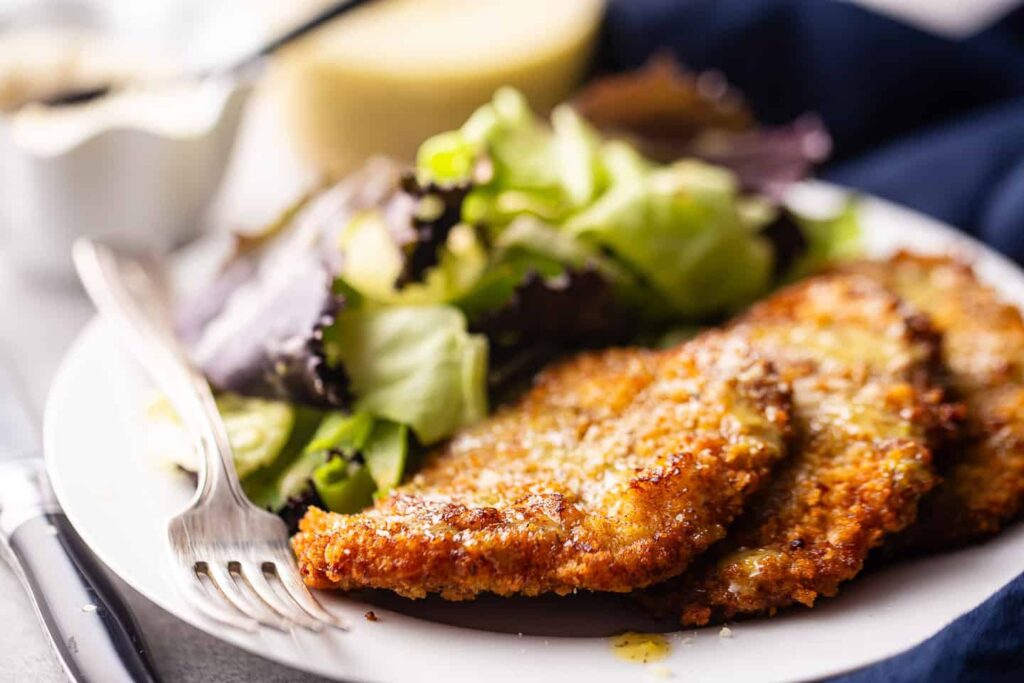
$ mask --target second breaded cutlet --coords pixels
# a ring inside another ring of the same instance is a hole
[[[967,417],[960,437],[940,454],[943,483],[922,502],[918,522],[894,540],[893,553],[912,553],[948,549],[992,535],[1024,510],[1024,322],[1018,309],[1002,301],[993,289],[979,282],[970,267],[952,258],[900,254],[888,261],[855,263],[849,270],[868,273],[928,315],[943,335],[942,352],[947,381],[953,397],[964,402]]]
[[[641,600],[658,611],[679,615],[684,625],[699,625],[743,615],[770,613],[795,603],[811,606],[819,595],[830,596],[860,571],[870,550],[914,521],[919,499],[937,483],[929,444],[941,394],[930,383],[937,356],[937,336],[924,318],[907,309],[903,302],[869,278],[855,275],[832,275],[810,279],[771,296],[737,321],[729,331],[771,360],[792,389],[795,442],[792,453],[732,527],[727,538],[698,560],[687,574],[641,595]]]
[[[684,570],[693,557],[724,536],[726,528],[785,452],[789,407],[788,395],[769,364],[761,361],[744,341],[712,332],[670,351],[616,350],[581,355],[541,373],[533,388],[517,403],[461,433],[432,455],[413,479],[363,513],[343,516],[310,508],[292,542],[302,573],[311,587],[348,589],[383,588],[413,598],[436,592],[448,599],[468,599],[482,592],[535,595],[546,592],[565,594],[579,589],[623,592],[663,580]]]

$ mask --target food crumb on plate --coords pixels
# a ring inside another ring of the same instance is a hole
[[[364,613],[364,617],[367,621],[374,622],[380,621],[373,610],[370,610]]]
[[[719,633],[719,638],[733,638],[733,630],[726,626],[723,626]]]

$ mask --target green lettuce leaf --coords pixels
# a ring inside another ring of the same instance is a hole
[[[244,477],[261,467],[273,462],[288,441],[295,421],[295,408],[284,402],[242,397],[234,394],[224,394],[217,397],[217,405],[226,429],[232,448],[235,466],[239,477]]]
[[[312,481],[318,495],[327,508],[332,511],[345,514],[358,512],[371,504],[376,486],[368,468],[364,465],[339,457],[331,457],[326,463],[317,467],[312,476]]]
[[[290,498],[300,495],[308,485],[308,473],[324,460],[323,452],[318,451],[311,457],[307,447],[323,420],[323,412],[305,408],[296,408],[294,425],[286,443],[273,461],[251,472],[241,479],[242,487],[248,498],[259,507],[276,511],[285,506]],[[311,464],[317,458],[316,463],[311,465],[304,476],[298,476],[293,470],[302,459]]]
[[[379,427],[368,413],[360,412],[351,415],[338,412],[326,414],[315,426],[315,431],[307,428],[302,431],[305,444],[283,450],[281,459],[271,467],[257,472],[242,481],[246,494],[258,505],[278,512],[296,500],[304,500],[310,497],[312,487],[316,495],[311,500],[337,512],[352,512],[368,505],[370,495],[376,487],[370,469],[359,462],[359,456],[370,446]],[[374,446],[374,451],[381,451],[381,446]],[[404,460],[396,466],[404,467]]]
[[[409,438],[407,426],[384,420],[379,420],[363,446],[362,456],[379,492],[384,493],[398,485],[404,473],[409,449]]]
[[[364,412],[358,412],[351,415],[340,413],[330,413],[325,417],[304,449],[305,453],[329,451],[333,450],[342,452],[348,455],[353,455],[361,449],[366,442],[374,427],[374,421],[371,415]]]
[[[655,164],[644,157],[632,146],[622,141],[613,140],[604,144],[601,151],[602,157],[602,163],[610,185],[615,185],[640,181],[644,178],[655,168]]]
[[[398,484],[403,476],[409,447],[407,426],[385,420],[374,420],[368,413],[362,412],[354,415],[332,414],[327,416],[302,455],[283,477],[282,488],[290,488],[311,481],[322,503],[331,511],[345,513],[357,511],[370,503],[370,494],[386,492]]]
[[[316,473],[325,467],[329,473],[321,475],[320,479],[324,486],[329,482],[340,486],[342,468],[334,460],[354,461],[357,453],[363,448],[374,428],[374,420],[368,413],[360,412],[351,415],[335,412],[325,416],[300,454],[281,474],[277,481],[279,500],[286,501],[298,495],[312,484],[316,485],[317,480]],[[321,496],[321,500],[329,509],[342,512],[347,510],[335,510],[328,501]],[[316,486],[318,494],[320,487]]]
[[[375,309],[367,307],[343,312],[325,340],[333,356],[350,372],[357,409],[410,427],[422,443],[429,444],[449,436],[457,427],[481,419],[487,412],[485,381],[487,362],[487,342],[482,336],[468,334],[465,316],[452,306],[395,306]]]
[[[235,467],[240,478],[274,462],[285,448],[295,427],[297,409],[286,402],[244,397],[234,394],[221,394],[216,397],[217,406],[223,420],[232,447]],[[146,407],[145,414],[148,431],[153,437],[146,440],[146,448],[156,459],[193,473],[199,470],[199,456],[192,438],[169,401],[161,394]]]
[[[599,135],[569,106],[556,107],[549,127],[533,113],[521,93],[509,88],[498,90],[491,102],[478,109],[460,130],[440,134],[421,145],[417,158],[418,172],[433,181],[444,182],[474,180],[480,186],[471,192],[463,205],[463,218],[468,223],[500,226],[526,213],[548,221],[559,221],[590,202],[603,190],[607,181]]]
[[[697,318],[728,311],[748,302],[769,288],[772,271],[772,246],[755,232],[758,226],[743,209],[734,177],[727,171],[692,161],[682,161],[615,185],[591,206],[568,221],[565,227],[570,233],[609,249],[654,288],[678,317]]]
[[[829,264],[859,257],[862,253],[862,238],[859,203],[855,200],[849,200],[836,215],[825,217],[813,217],[797,214],[793,215],[807,242],[804,252],[797,257],[786,276],[785,280],[795,280],[821,269]]]

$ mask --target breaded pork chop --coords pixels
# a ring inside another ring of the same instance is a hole
[[[832,596],[842,582],[858,574],[870,550],[914,520],[918,499],[936,484],[928,441],[940,393],[930,386],[930,369],[937,357],[937,339],[923,318],[907,311],[901,301],[867,277],[841,275],[813,278],[768,298],[736,322],[728,331],[770,359],[792,388],[794,448],[762,492],[754,497],[725,540],[699,559],[687,574],[640,596],[651,608],[680,615],[685,625],[699,625],[744,614],[769,613],[795,603],[811,606],[818,595]]]
[[[683,571],[693,557],[724,536],[725,528],[785,452],[789,405],[786,392],[768,363],[759,360],[746,343],[713,332],[669,351],[617,350],[581,355],[541,374],[532,389],[517,403],[461,433],[431,456],[416,477],[361,514],[341,515],[310,508],[292,542],[302,573],[311,586],[347,589],[384,588],[412,598],[436,592],[449,599],[468,599],[482,592],[534,595],[546,592],[567,593],[580,589],[623,592],[659,581]]]
[[[1001,301],[994,291],[977,280],[969,266],[948,258],[901,254],[889,261],[856,263],[851,269],[872,275],[931,317],[934,325],[943,333],[942,354],[951,394],[966,405],[967,413],[961,438],[940,454],[943,483],[923,501],[918,521],[895,541],[897,552],[920,552],[954,547],[995,533],[1024,509],[1024,322],[1018,309]]]

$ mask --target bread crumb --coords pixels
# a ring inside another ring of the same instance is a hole
[[[728,626],[723,626],[719,633],[719,638],[733,638],[733,632]]]
[[[364,617],[367,621],[373,622],[377,622],[378,618],[374,611],[370,610],[370,611],[365,612]]]

